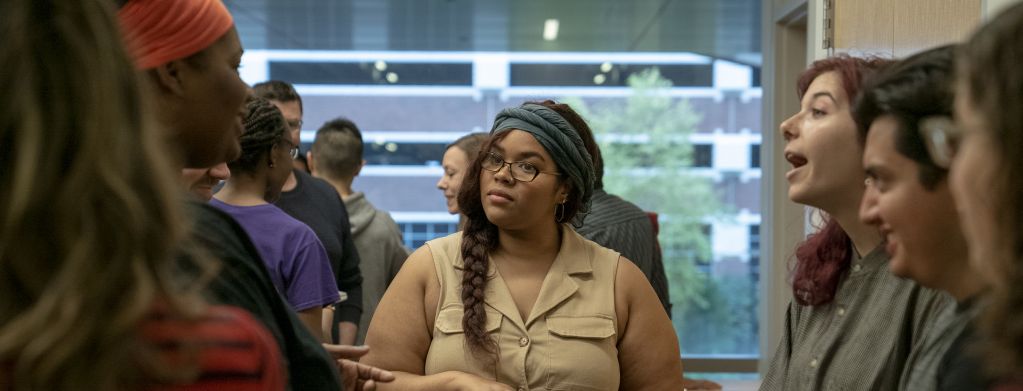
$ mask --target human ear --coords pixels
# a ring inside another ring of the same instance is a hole
[[[175,60],[151,69],[149,72],[157,87],[161,91],[177,96],[184,96],[184,85],[181,71],[184,65],[183,60]]]

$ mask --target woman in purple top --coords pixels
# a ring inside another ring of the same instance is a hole
[[[339,294],[326,252],[314,233],[308,226],[293,218],[272,204],[279,196],[284,182],[292,168],[292,160],[299,150],[286,135],[286,127],[282,114],[271,102],[260,98],[250,97],[246,103],[245,132],[241,138],[242,154],[238,159],[228,164],[232,174],[221,191],[216,194],[210,204],[233,216],[249,235],[259,251],[270,272],[273,282],[313,334],[323,341],[322,323],[323,308],[338,302]]]

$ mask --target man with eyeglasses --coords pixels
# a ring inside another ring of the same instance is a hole
[[[332,314],[325,314],[325,319],[330,319],[331,341],[344,345],[354,345],[363,308],[362,274],[359,267],[360,259],[351,232],[349,216],[340,196],[330,184],[299,169],[294,169],[286,180],[280,197],[274,204],[291,216],[311,227],[327,251],[337,284],[342,293],[342,301],[336,305]],[[303,107],[301,97],[290,83],[275,80],[255,84],[252,88],[255,95],[271,101],[282,113],[288,128],[290,140],[295,147],[292,157],[298,157],[298,148],[301,144],[300,136],[302,128]]]
[[[921,325],[921,337],[913,347],[900,380],[900,390],[963,390],[988,389],[979,372],[978,360],[965,349],[972,337],[970,325],[979,311],[978,297],[984,288],[981,278],[969,263],[967,243],[962,233],[947,179],[951,142],[947,118],[951,115],[953,98],[954,50],[953,46],[944,46],[912,56],[877,74],[864,88],[860,99],[854,108],[854,115],[860,130],[861,140],[865,140],[863,163],[867,178],[866,189],[860,210],[860,218],[865,222],[876,226],[885,238],[885,248],[891,257],[889,267],[894,274],[911,279],[923,286],[948,293],[955,301],[955,305],[945,306],[931,324]]]

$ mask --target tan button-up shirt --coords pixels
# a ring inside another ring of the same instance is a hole
[[[487,318],[486,328],[499,347],[495,366],[474,356],[465,341],[462,326],[463,310],[460,293],[460,285],[463,265],[460,253],[461,232],[429,242],[441,285],[441,292],[431,344],[426,360],[425,374],[429,375],[449,371],[461,371],[501,382],[523,390],[618,390],[620,373],[617,357],[617,318],[614,306],[614,283],[620,254],[582,238],[570,226],[562,225],[563,238],[561,247],[542,284],[539,296],[528,318],[522,319],[503,279],[492,263],[485,295]]]

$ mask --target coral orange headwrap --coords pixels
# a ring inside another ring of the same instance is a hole
[[[193,55],[210,46],[233,26],[233,19],[221,0],[131,0],[124,5],[118,14],[125,42],[137,68],[143,70],[152,68]]]

